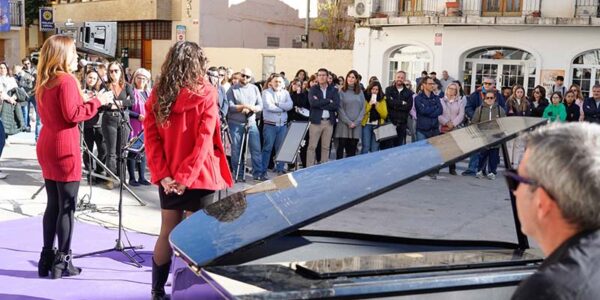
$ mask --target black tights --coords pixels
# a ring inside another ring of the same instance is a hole
[[[43,219],[43,234],[44,248],[49,249],[53,247],[55,235],[58,237],[58,248],[59,252],[67,253],[70,249],[74,222],[74,214],[78,192],[80,182],[58,182],[46,179],[45,182],[45,187],[47,194],[47,204]]]

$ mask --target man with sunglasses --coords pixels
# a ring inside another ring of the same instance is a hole
[[[490,77],[484,77],[483,80],[482,86],[474,92],[468,97],[466,106],[465,107],[465,112],[469,120],[472,120],[476,109],[482,105],[486,93],[490,91],[494,92],[496,96],[496,103],[506,111],[506,102],[503,96],[495,87],[495,79]],[[477,172],[479,159],[479,153],[477,152],[471,155],[469,160],[468,169],[461,174],[464,176],[475,176]]]
[[[266,180],[266,177],[262,176],[261,171],[262,167],[260,134],[256,122],[256,113],[262,111],[262,98],[257,86],[250,83],[252,76],[252,71],[248,68],[241,69],[241,78],[239,82],[231,87],[227,92],[227,98],[229,102],[228,123],[231,132],[232,144],[231,154],[232,170],[236,181],[244,181],[245,164],[243,159],[240,162],[241,152],[243,149],[242,141],[244,136],[246,136],[251,155],[253,179],[260,181]]]
[[[599,199],[600,191],[600,125],[588,123],[566,123],[543,127],[525,135],[526,151],[517,171],[506,171],[505,175],[509,188],[516,198],[516,204],[522,232],[535,240],[546,257],[537,272],[522,282],[513,295],[512,300],[529,299],[600,299],[600,203]]]

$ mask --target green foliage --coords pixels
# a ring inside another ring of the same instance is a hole
[[[26,25],[28,26],[34,23],[35,20],[38,20],[39,16],[39,8],[48,5],[48,1],[46,0],[25,0],[25,17]]]

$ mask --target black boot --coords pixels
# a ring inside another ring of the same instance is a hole
[[[72,263],[72,257],[71,251],[67,254],[61,252],[57,252],[54,264],[51,270],[51,279],[57,279],[62,277],[73,276],[79,275],[82,272],[81,268],[75,267]]]
[[[46,248],[42,248],[42,251],[40,255],[40,259],[38,263],[38,276],[40,277],[44,277],[48,276],[51,269],[53,265],[56,254],[57,249],[55,248],[50,249]]]
[[[171,265],[171,261],[160,266],[156,265],[153,258],[152,271],[152,300],[157,300],[170,299],[166,295],[164,287],[167,281]]]

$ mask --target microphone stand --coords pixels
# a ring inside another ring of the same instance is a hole
[[[143,245],[131,246],[124,246],[122,239],[123,229],[122,219],[123,211],[123,192],[125,184],[124,182],[125,170],[125,160],[124,162],[125,153],[129,150],[124,146],[118,145],[119,149],[117,161],[119,166],[119,178],[120,182],[119,189],[118,216],[118,235],[115,246],[112,248],[74,256],[76,258],[95,255],[115,251],[120,252],[126,256],[136,267],[141,268],[142,266],[133,256],[126,252],[126,250],[133,250],[135,254],[135,249],[142,249]],[[121,142],[124,144],[123,130],[127,125],[130,130],[132,129],[128,121],[126,120],[124,111],[113,96],[113,103],[118,109],[121,116],[120,123]]]

